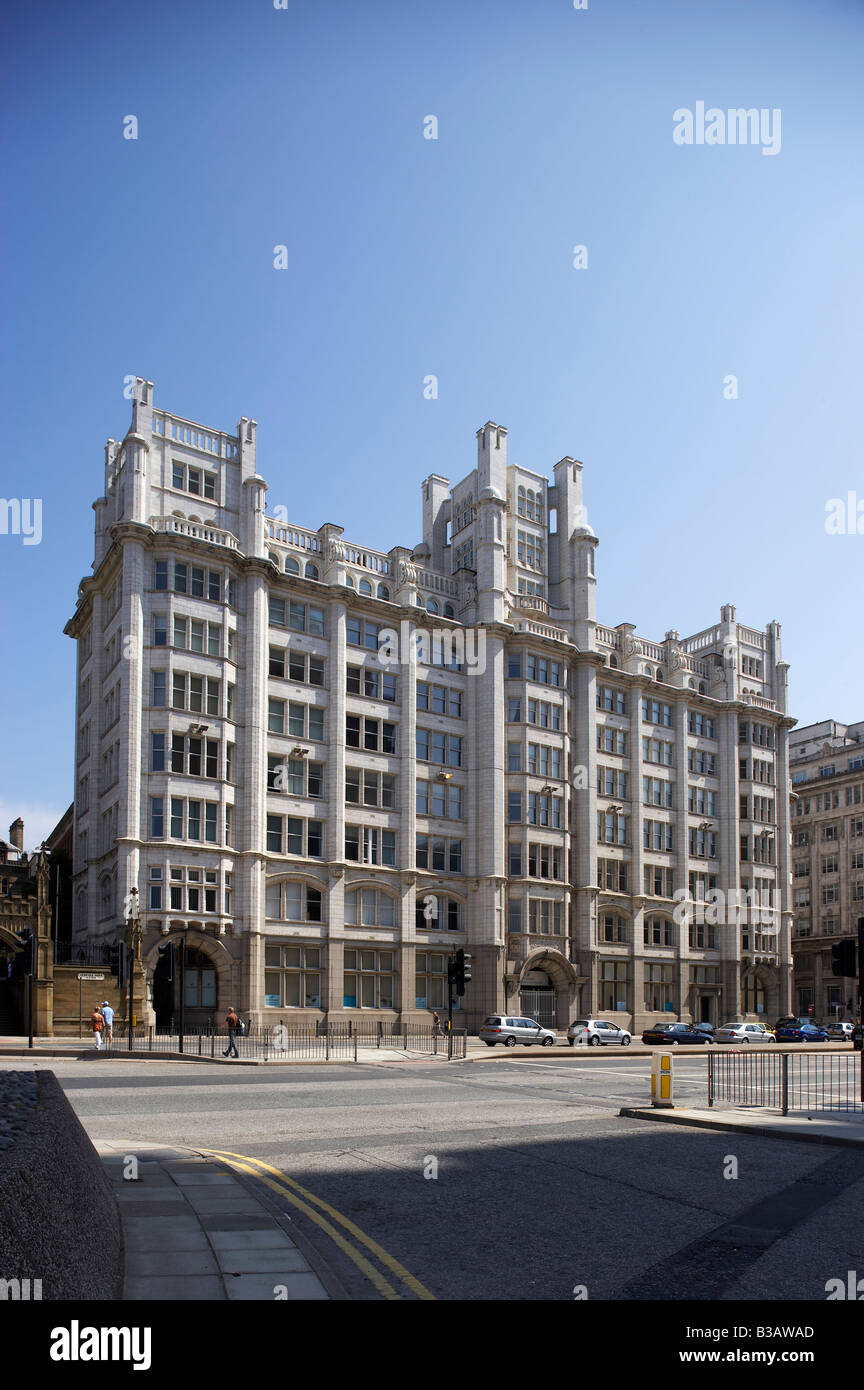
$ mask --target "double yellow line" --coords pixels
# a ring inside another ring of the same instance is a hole
[[[422,1285],[403,1265],[360,1229],[356,1224],[282,1172],[258,1159],[225,1151],[208,1149],[200,1151],[214,1155],[235,1170],[255,1177],[315,1223],[357,1267],[386,1300],[401,1301],[405,1296],[338,1229],[337,1225],[347,1231],[357,1243],[363,1246],[417,1299],[435,1301],[435,1296]]]

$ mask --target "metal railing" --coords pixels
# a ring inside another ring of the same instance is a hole
[[[777,1109],[785,1116],[791,1111],[820,1112],[834,1111],[857,1112],[864,1111],[864,1066],[861,1052],[819,1055],[770,1051],[755,1053],[711,1053],[708,1057],[708,1105]]]
[[[467,1030],[437,1031],[432,1026],[369,1023],[361,1025],[350,1021],[346,1023],[325,1023],[318,1027],[288,1027],[283,1024],[268,1025],[234,1037],[238,1057],[262,1061],[297,1059],[333,1061],[358,1060],[358,1048],[382,1048],[420,1052],[453,1060],[464,1059],[467,1051]],[[130,1036],[127,1024],[115,1018],[112,1042],[102,1039],[102,1050],[115,1053],[156,1053],[215,1059],[231,1051],[230,1039],[223,1025],[216,1028],[209,1025],[186,1027],[182,1034],[174,1026],[167,1029],[135,1025]]]
[[[100,941],[86,940],[80,942],[54,941],[54,963],[62,965],[70,964],[102,966],[106,968],[113,968],[116,962],[117,944]]]

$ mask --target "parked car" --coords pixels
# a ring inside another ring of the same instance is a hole
[[[817,1027],[808,1021],[804,1022],[799,1021],[776,1028],[776,1039],[778,1043],[800,1042],[819,1043],[828,1041],[828,1033],[823,1029]]]
[[[632,1033],[605,1020],[582,1020],[574,1020],[568,1028],[567,1037],[570,1046],[574,1046],[577,1042],[593,1046],[615,1044],[628,1047],[632,1040]]]
[[[490,1016],[485,1019],[477,1035],[490,1047],[500,1043],[508,1047],[512,1047],[519,1043],[527,1046],[536,1043],[545,1046],[553,1046],[557,1039],[555,1032],[540,1025],[534,1020],[524,1017]]]
[[[776,1041],[775,1032],[762,1023],[746,1023],[730,1022],[717,1029],[714,1036],[717,1043],[737,1043],[741,1044],[758,1043],[772,1043]]]
[[[854,1023],[847,1021],[834,1021],[824,1026],[829,1038],[841,1040],[852,1040],[854,1033]]]
[[[778,1020],[774,1027],[774,1031],[782,1027],[790,1026],[795,1026],[805,1023],[809,1025],[813,1025],[814,1021],[812,1017],[808,1015],[804,1016],[793,1016],[784,1016]]]
[[[692,1025],[680,1022],[653,1025],[644,1031],[641,1036],[642,1042],[649,1045],[706,1044],[712,1041],[706,1033],[697,1031]]]
[[[699,1022],[692,1025],[694,1031],[704,1033],[709,1042],[713,1042],[715,1031],[714,1025],[708,1022]]]

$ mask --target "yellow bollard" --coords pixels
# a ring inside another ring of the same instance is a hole
[[[651,1100],[653,1108],[674,1108],[673,1098],[674,1092],[672,1055],[669,1051],[652,1054],[651,1085]]]

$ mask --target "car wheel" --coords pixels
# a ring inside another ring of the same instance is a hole
[[[491,1048],[495,1046],[495,1043],[492,1041],[486,1041],[486,1045]]]
[[[588,1046],[598,1046],[600,1043],[600,1039],[595,1035],[591,1035],[588,1039]]]
[[[551,1036],[543,1039],[542,1046],[549,1046],[553,1045],[555,1040]]]
[[[504,1040],[504,1045],[508,1047],[512,1047],[516,1045],[516,1040],[514,1036],[509,1036]]]
[[[568,1038],[568,1045],[572,1047],[573,1046],[575,1045],[575,1039],[571,1038]]]
[[[749,1039],[746,1037],[742,1037],[739,1041],[739,1045],[749,1045]]]
[[[625,1035],[621,1040],[621,1046],[629,1046],[632,1040],[629,1035]]]

